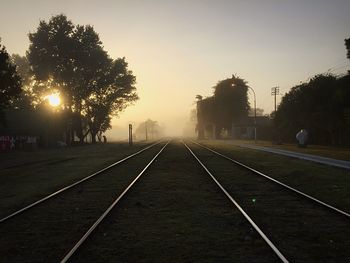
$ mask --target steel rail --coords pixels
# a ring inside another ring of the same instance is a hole
[[[53,193],[46,196],[22,208],[16,211],[5,217],[0,219],[0,223],[2,223],[24,212],[33,207],[42,203],[55,196],[84,182],[106,171],[127,160],[161,143],[161,141],[159,141],[155,143],[140,150],[104,168],[90,175],[83,178],[78,181],[58,190]]]
[[[192,155],[198,162],[207,173],[214,181],[217,185],[223,192],[226,196],[238,209],[241,213],[251,225],[258,233],[270,247],[282,262],[287,263],[289,262],[284,256],[272,242],[256,224],[244,210],[226,190],[218,181],[209,170],[194,153],[184,141],[183,143]]]
[[[350,218],[350,214],[324,202],[299,190],[296,189],[273,178],[242,163],[237,161],[214,150],[199,143],[192,141],[191,142],[203,148],[232,162],[244,168],[273,182],[287,189],[304,197],[317,203],[322,206],[332,210],[334,212],[336,212],[347,217],[348,218]]]
[[[61,263],[63,263],[67,262],[80,247],[86,240],[96,228],[123,197],[135,183],[144,173],[148,168],[156,159],[165,148],[170,142],[170,139],[161,149],[144,168],[137,176],[128,186],[115,200],[107,209],[95,222],[83,236],[74,246],[64,257],[61,261]]]

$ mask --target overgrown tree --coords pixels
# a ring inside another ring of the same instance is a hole
[[[215,119],[217,126],[217,132],[223,128],[230,129],[233,123],[238,121],[248,116],[249,106],[248,97],[247,95],[248,87],[245,81],[242,79],[233,75],[232,78],[230,78],[220,81],[214,88],[215,114]]]
[[[214,86],[214,92],[213,96],[202,99],[202,97],[197,95],[197,117],[198,123],[197,128],[200,138],[204,136],[203,130],[206,129],[205,124],[215,125],[216,136],[218,138],[222,129],[230,130],[233,123],[236,123],[247,117],[250,108],[247,95],[248,87],[246,81],[233,75],[232,77],[218,82],[216,86]]]

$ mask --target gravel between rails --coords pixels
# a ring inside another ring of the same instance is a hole
[[[236,208],[227,199],[181,143],[173,142],[164,151],[125,197],[90,237],[87,241],[73,257],[71,262],[214,262],[280,262],[263,240],[251,227]]]

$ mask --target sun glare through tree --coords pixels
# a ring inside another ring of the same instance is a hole
[[[60,105],[61,103],[61,99],[59,93],[55,93],[51,94],[47,96],[46,97],[46,98],[51,106],[54,107],[56,107]]]

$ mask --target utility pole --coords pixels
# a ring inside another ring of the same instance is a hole
[[[277,109],[276,104],[276,96],[279,95],[279,87],[275,87],[271,88],[271,95],[275,96],[274,97],[274,111],[276,112]]]
[[[132,132],[132,124],[129,124],[129,146],[132,146],[133,145]]]

